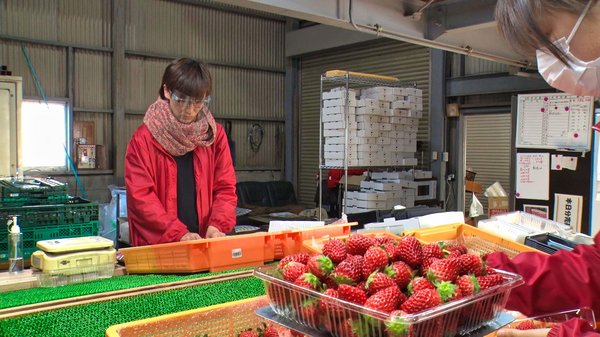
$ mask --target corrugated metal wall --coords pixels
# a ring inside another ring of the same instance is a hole
[[[476,172],[476,181],[482,184],[485,189],[498,180],[506,191],[510,193],[510,178],[511,138],[511,115],[509,110],[507,113],[501,114],[470,115],[465,117],[465,167],[470,168]],[[476,195],[484,207],[487,215],[487,199],[481,194]],[[467,212],[471,203],[471,193],[465,194],[465,203]]]
[[[172,59],[183,56],[199,58],[211,63],[215,82],[213,111],[218,119],[232,119],[234,140],[239,150],[236,168],[247,170],[267,168],[280,171],[284,156],[282,151],[284,116],[284,52],[285,24],[281,17],[245,10],[240,14],[234,6],[223,6],[207,1],[204,7],[170,1],[158,0],[129,0],[126,5],[126,65],[125,138],[126,142],[141,123],[146,107],[155,100],[164,68]],[[23,77],[24,96],[40,97],[20,49],[23,44],[27,49],[47,96],[53,98],[72,98],[73,121],[91,121],[95,122],[97,143],[104,144],[109,150],[108,157],[112,158],[113,148],[127,144],[113,144],[111,83],[112,79],[112,0],[0,0],[0,63],[8,65],[14,75]],[[109,171],[81,177],[92,199],[104,201],[108,198],[107,179],[113,175]],[[265,131],[264,141],[257,154],[247,150],[248,144],[247,135],[249,127],[256,121],[262,125]],[[73,63],[72,78],[69,80],[69,61]],[[73,87],[73,96],[69,97],[69,82]]]
[[[163,71],[172,58],[161,57],[165,55],[195,57],[210,63],[214,81],[213,100],[210,108],[219,121],[232,120],[232,137],[236,145],[236,170],[281,170],[284,157],[281,148],[283,139],[284,107],[284,50],[285,26],[284,21],[229,12],[223,10],[157,0],[133,0],[128,2],[126,49],[132,52],[127,57],[127,81],[126,124],[127,136],[131,135],[143,118],[137,114],[142,112],[156,99]],[[264,139],[257,153],[249,151],[248,130],[254,123],[258,123],[264,128]]]
[[[319,103],[320,75],[327,70],[340,69],[385,75],[395,76],[406,82],[416,82],[418,88],[423,89],[424,116],[419,124],[418,140],[429,144],[429,79],[430,67],[429,49],[422,47],[400,42],[382,39],[374,42],[357,46],[346,47],[328,52],[302,58],[301,63],[301,103],[299,153],[300,159],[298,163],[298,193],[301,202],[312,204],[314,200],[316,188],[316,182],[315,178],[318,173],[319,117],[320,107]],[[428,145],[423,151],[428,152]]]

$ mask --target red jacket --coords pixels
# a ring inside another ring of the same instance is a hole
[[[585,307],[593,308],[596,318],[600,318],[600,234],[594,238],[595,245],[579,245],[572,251],[559,251],[552,255],[548,255],[532,252],[521,253],[511,260],[503,253],[491,253],[486,260],[491,267],[519,274],[523,277],[525,284],[512,290],[506,306],[509,310],[519,311],[528,316],[532,316]],[[581,336],[600,336],[578,320],[572,320],[553,328],[552,337]]]
[[[131,244],[137,246],[180,241],[181,237],[188,232],[186,225],[179,220],[177,214],[177,165],[175,160],[153,137],[144,123],[134,132],[127,149],[125,161],[125,180],[127,191],[127,205]],[[209,225],[219,228],[224,233],[231,231],[236,221],[236,179],[226,135],[222,126],[217,124],[216,138],[213,144],[207,147],[197,147],[194,151],[194,171],[196,182],[197,204],[200,234],[203,238]]]

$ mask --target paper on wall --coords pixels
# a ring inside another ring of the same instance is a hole
[[[583,200],[582,196],[574,195],[561,194],[555,193],[554,217],[554,221],[570,226],[573,231],[577,232],[581,232],[582,206]]]
[[[578,158],[574,156],[565,156],[555,154],[551,156],[551,165],[550,163],[551,170],[561,170],[566,169],[576,171],[577,167]]]
[[[543,200],[549,200],[549,175],[550,157],[549,153],[517,153],[516,170],[516,198],[522,199]]]
[[[564,169],[573,170],[575,171],[577,168],[577,164],[578,158],[574,156],[563,156],[562,161],[562,166]]]

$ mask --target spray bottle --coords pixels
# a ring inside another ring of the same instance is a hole
[[[8,220],[8,243],[9,273],[19,273],[24,270],[23,247],[23,237],[19,226],[17,222],[17,217],[13,215],[12,220]]]

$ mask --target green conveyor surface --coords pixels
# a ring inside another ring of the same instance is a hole
[[[2,320],[0,320],[0,337],[103,337],[107,328],[113,325],[227,302],[264,295],[264,288],[261,280],[253,277],[187,288],[131,297],[122,299],[77,306]],[[116,277],[106,280],[70,285],[58,288],[43,288],[24,290],[0,295],[0,303],[5,307],[15,306],[19,303],[35,303],[55,299],[129,288],[193,278],[204,277],[221,273],[211,273],[182,276],[162,275],[132,275]],[[5,300],[11,301],[11,305],[5,305]]]

